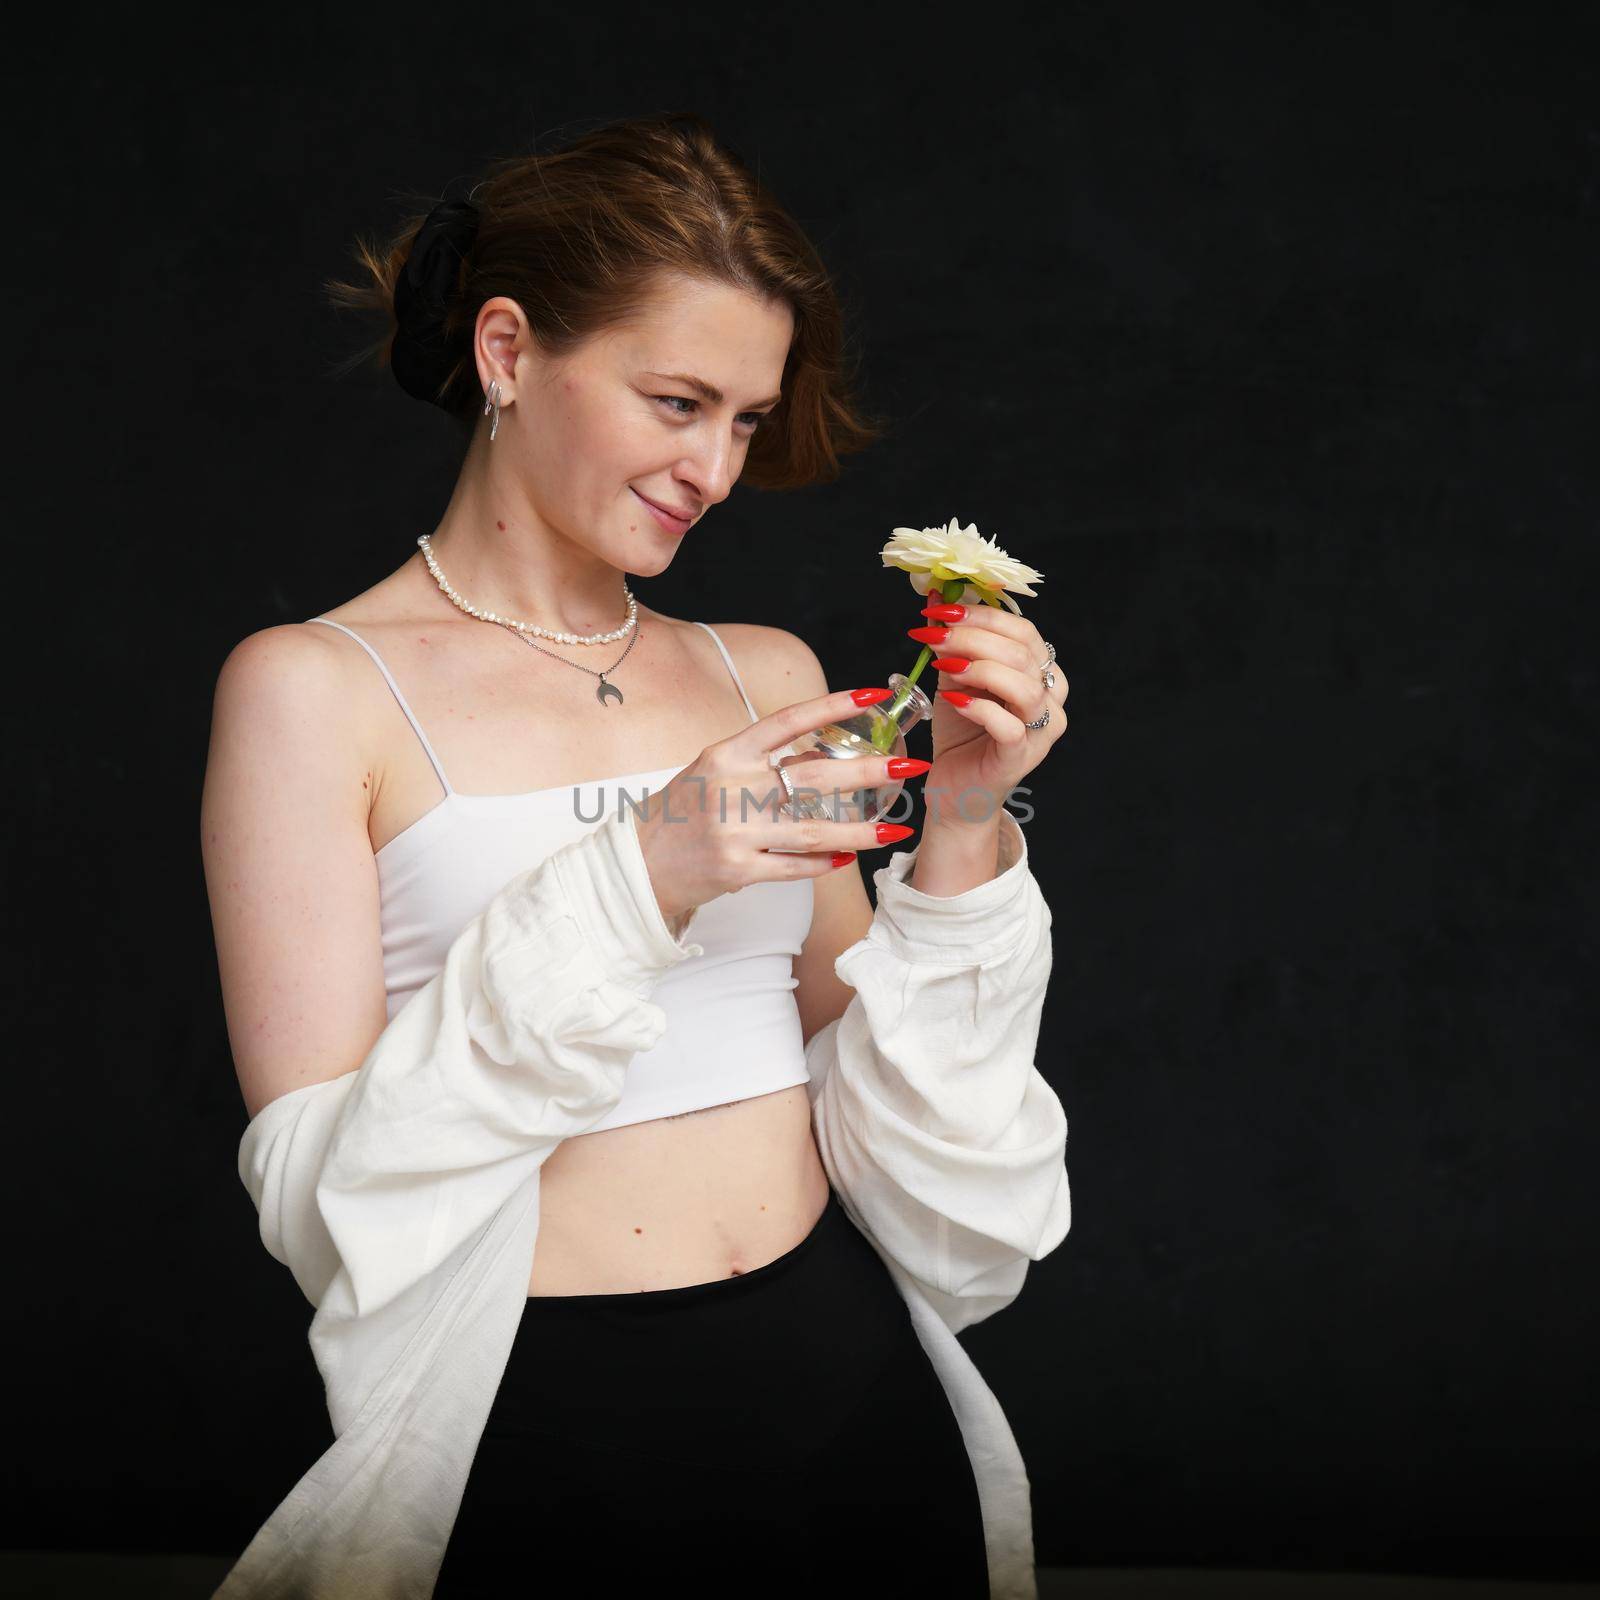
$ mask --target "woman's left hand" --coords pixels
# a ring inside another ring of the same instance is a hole
[[[921,639],[934,651],[931,665],[961,657],[966,667],[939,671],[938,692],[929,696],[935,708],[932,724],[933,760],[923,787],[930,828],[974,826],[993,821],[1013,788],[1042,761],[1068,725],[1063,707],[1070,687],[1059,662],[1052,663],[1055,682],[1047,689],[1040,674],[1049,652],[1036,626],[1025,617],[997,607],[936,602],[930,597],[931,616],[918,619],[922,627],[947,627],[941,640]],[[973,696],[964,707],[946,698],[945,690]],[[1052,714],[1043,729],[1026,728],[1048,708]]]

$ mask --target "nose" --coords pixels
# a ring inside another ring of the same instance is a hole
[[[733,461],[735,447],[732,440],[724,436],[719,438],[705,437],[696,441],[690,452],[681,462],[678,474],[687,491],[686,498],[692,498],[708,507],[729,497],[734,476]]]

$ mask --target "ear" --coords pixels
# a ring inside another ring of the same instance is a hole
[[[495,296],[485,301],[479,309],[473,333],[473,353],[482,391],[487,392],[492,382],[500,384],[500,403],[507,406],[516,400],[518,383],[538,378],[529,368],[541,366],[544,359],[521,307],[508,296]]]

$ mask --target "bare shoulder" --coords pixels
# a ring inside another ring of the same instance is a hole
[[[370,686],[359,675],[361,651],[337,629],[298,623],[268,626],[239,640],[223,661],[214,687],[207,771],[208,805],[241,783],[259,802],[293,783],[319,787],[331,805],[345,805],[365,823],[374,789],[375,770]]]
[[[731,622],[711,624],[733,656],[757,711],[764,717],[787,705],[826,694],[830,690],[822,664],[813,649],[795,633],[775,626]]]
[[[234,645],[220,667],[215,692],[215,712],[252,720],[276,720],[285,716],[316,718],[326,726],[351,722],[351,663],[344,638],[336,630],[304,623],[272,625],[247,636]]]

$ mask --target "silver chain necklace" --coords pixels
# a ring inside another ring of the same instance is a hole
[[[441,590],[459,609],[476,618],[504,626],[537,651],[599,678],[595,696],[603,707],[612,699],[622,704],[625,696],[615,684],[607,681],[607,674],[615,671],[637,642],[643,629],[638,622],[637,601],[623,580],[623,590],[628,610],[627,620],[619,628],[607,632],[584,636],[550,630],[480,610],[467,602],[453,589],[439,567],[431,549],[429,535],[423,534],[417,541],[430,571]],[[530,634],[568,644],[588,645],[610,642],[631,633],[628,645],[611,666],[598,672],[565,659],[533,643]]]

